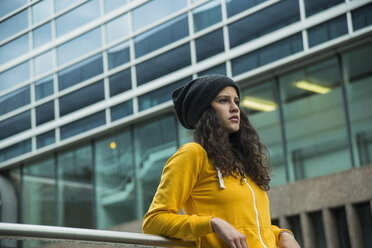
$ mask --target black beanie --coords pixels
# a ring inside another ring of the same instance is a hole
[[[176,89],[172,94],[172,98],[177,116],[178,119],[183,126],[188,129],[195,129],[196,124],[204,112],[208,107],[217,94],[226,87],[231,86],[235,88],[239,97],[240,97],[240,90],[238,86],[231,78],[221,75],[209,75],[194,79],[187,84]]]

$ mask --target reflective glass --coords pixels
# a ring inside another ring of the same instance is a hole
[[[242,44],[289,25],[290,24],[300,20],[300,17],[298,1],[285,0],[277,3],[261,10],[261,11],[255,13],[228,25],[229,30],[230,44],[230,48],[232,48]],[[289,8],[292,11],[288,11]]]
[[[176,0],[178,1],[170,0],[153,0],[148,2],[133,10],[132,14],[133,16],[133,22],[134,32],[148,25],[152,24],[165,17],[170,15],[179,10],[187,7],[187,0]]]
[[[241,12],[245,10],[253,7],[257,5],[266,1],[268,0],[248,0],[250,1],[244,0],[226,0],[226,2],[228,17],[230,17]]]
[[[355,163],[357,166],[371,164],[372,160],[372,110],[370,106],[372,106],[372,100],[371,96],[372,88],[372,46],[368,44],[342,54],[344,81],[345,79],[349,115],[352,135],[352,140]]]
[[[115,121],[122,118],[130,115],[133,114],[133,105],[132,100],[130,100],[123,103],[121,103],[112,107],[111,108],[111,121]]]
[[[318,13],[334,6],[338,4],[346,2],[343,0],[304,0],[305,4],[306,16],[310,16],[314,14]]]
[[[17,33],[27,28],[28,26],[28,20],[27,9],[11,17],[0,22],[0,31],[1,29],[0,36],[0,42]],[[7,1],[8,3],[12,1]],[[1,2],[3,1],[0,1],[1,6]]]
[[[65,125],[60,128],[61,136],[61,140],[68,138],[72,136],[80,134],[84,132],[103,125],[106,123],[105,113],[106,112],[102,111],[97,113],[83,118],[73,122]]]
[[[262,82],[246,88],[242,89],[241,96],[241,107],[249,116],[249,118],[258,133],[262,143],[267,147],[270,158],[270,165],[273,169],[272,173],[273,175],[271,179],[270,186],[273,187],[287,183],[286,176],[286,171],[283,150],[283,143],[279,113],[279,101],[274,79],[268,81]]]
[[[36,124],[37,126],[47,122],[50,121],[54,120],[55,115],[54,112],[54,102],[53,100],[36,107]]]
[[[112,11],[120,7],[125,4],[126,4],[127,0],[104,0],[104,5],[105,13],[111,12]]]
[[[226,67],[225,63],[218,65],[203,71],[199,72],[198,75],[199,76],[203,76],[212,74],[227,75],[226,71]]]
[[[185,44],[172,50],[141,63],[136,66],[137,78],[137,84],[141,85],[154,79],[168,74],[175,71],[183,68],[191,64],[190,48],[189,44]]]
[[[358,30],[365,27],[372,25],[372,3],[371,3],[352,11],[353,28],[354,30]]]
[[[121,38],[127,37],[129,33],[129,29],[128,16],[129,15],[125,14],[121,16],[113,20],[112,20],[106,24],[106,28],[107,36],[106,34],[107,42],[108,43],[110,43]]]
[[[57,186],[58,194],[57,192],[58,225],[68,227],[91,228],[93,227],[93,197],[92,166],[93,162],[92,147],[89,145],[85,145],[58,154],[57,171],[57,178],[58,182]]]
[[[0,162],[2,162],[16,157],[31,151],[31,139],[26,139],[28,140],[25,140],[10,146],[0,150]]]
[[[49,77],[44,78],[35,82],[35,99],[38,100],[53,94],[54,92],[53,76],[49,76]]]
[[[110,91],[110,96],[113,96],[125,91],[126,91],[132,88],[131,81],[131,70],[130,68],[123,71],[117,73],[109,77]]]
[[[0,65],[1,65],[10,61],[28,52],[29,50],[29,43],[28,34],[25,34],[5,44],[0,46]]]
[[[104,229],[119,224],[130,221],[135,220],[135,183],[134,176],[132,136],[130,130],[125,130],[105,138],[95,141],[95,172],[96,194],[96,205],[97,229]]]
[[[84,60],[65,69],[59,72],[58,75],[59,90],[65,89],[99,74],[103,73],[103,65],[102,56],[103,55],[99,54]]]
[[[137,58],[162,47],[178,40],[185,37],[189,35],[188,28],[188,19],[186,14],[184,14],[167,22],[148,31],[134,38],[135,44],[135,52]]]
[[[0,140],[11,136],[31,128],[31,118],[30,111],[27,111],[22,113],[4,120],[0,122]]]
[[[29,164],[25,164],[23,168],[22,179],[22,204],[21,206],[23,219],[22,223],[28,224],[49,225],[56,225],[56,208],[55,204],[56,198],[55,188],[56,184],[55,171],[55,165],[53,156],[49,157],[49,158]]]
[[[340,83],[340,76],[339,67],[336,59],[326,60],[279,77],[283,106],[284,118],[287,146],[287,159],[289,166],[289,175],[291,180],[297,180],[305,178],[309,178],[332,173],[343,170],[351,169],[351,161],[348,146],[345,120]]]
[[[176,132],[176,121],[174,116],[168,116],[160,119],[138,125],[135,126],[134,133],[135,150],[136,172],[138,183],[136,194],[137,194],[137,208],[141,217],[148,210],[159,183],[163,168],[168,159],[177,151]]]
[[[55,143],[55,131],[53,130],[47,132],[36,136],[37,147],[38,149],[46,146]]]
[[[73,9],[66,13],[56,19],[56,33],[57,37],[58,37],[67,33],[93,20],[97,19],[100,15],[100,7],[99,0],[89,0],[83,4],[78,7]]]
[[[30,104],[30,88],[31,87],[27,86],[22,88],[8,94],[1,97],[0,98],[0,116],[11,111],[28,104]]]
[[[194,31],[196,32],[208,27],[221,21],[222,21],[221,3],[220,0],[214,0],[212,1],[207,3],[195,9],[193,12]]]
[[[62,116],[72,112],[90,105],[100,101],[104,100],[104,91],[103,80],[100,81],[82,88],[66,95],[60,97],[59,102],[60,116]]]
[[[102,46],[102,44],[100,28],[96,28],[92,30],[57,47],[57,58],[58,65],[62,65],[70,61],[88,53]]]
[[[309,46],[312,47],[333,39],[346,34],[348,33],[346,17],[345,15],[341,15],[341,16],[335,18],[325,23],[320,24],[309,29],[308,32],[309,42]]]
[[[222,29],[217,29],[219,30],[214,31],[203,36],[195,40],[196,53],[197,57],[197,61],[200,61],[211,57],[217,54],[224,52],[224,44],[223,33]]]
[[[0,18],[1,18],[6,15],[19,8],[27,3],[27,0],[13,0],[9,1],[4,0],[0,1]]]
[[[42,54],[34,58],[34,68],[35,76],[38,76],[43,74],[53,69],[53,52],[54,51],[50,50],[49,51]]]
[[[51,23],[49,22],[33,30],[33,47],[36,48],[50,41],[51,41],[52,37],[51,32]]]
[[[54,0],[55,4],[54,3],[55,8],[55,12],[57,13],[69,7],[75,3],[81,2],[81,0]]]
[[[164,86],[160,88],[145,94],[138,97],[138,101],[139,111],[141,111],[160,104],[171,100],[171,95],[174,90],[190,81],[191,81],[191,77],[190,77],[183,79],[166,86]]]
[[[193,142],[193,134],[194,130],[190,130],[185,128],[181,125],[179,121],[177,121],[177,123],[178,137],[180,146],[186,143]]]
[[[32,6],[32,16],[33,24],[37,24],[51,17],[52,15],[52,10],[51,3],[52,5],[52,0],[43,0],[38,2]]]
[[[28,61],[9,69],[6,71],[0,73],[0,92],[10,88],[19,84],[29,79],[30,77],[30,72],[29,63]]]
[[[303,50],[302,38],[301,34],[296,34],[290,37],[280,40],[262,48],[261,48],[232,60],[232,71],[233,75],[237,75],[259,67],[294,54]]]
[[[107,53],[108,55],[108,63],[109,69],[111,69],[128,62],[130,61],[130,56],[129,43],[130,42],[126,41],[114,47],[109,49]]]

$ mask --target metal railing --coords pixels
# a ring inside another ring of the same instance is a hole
[[[168,238],[161,236],[127,232],[102,230],[75,228],[38,225],[6,223],[0,223],[0,239],[25,240],[53,241],[62,242],[87,243],[97,245],[112,245],[124,247],[195,247],[194,242]]]

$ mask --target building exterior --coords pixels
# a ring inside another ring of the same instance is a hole
[[[142,218],[152,200],[165,162],[181,145],[192,140],[192,134],[178,124],[172,109],[170,94],[174,89],[198,76],[215,73],[231,76],[242,88],[241,106],[250,116],[269,152],[273,173],[270,195],[273,222],[292,229],[304,247],[372,247],[372,97],[372,0],[366,0],[97,0],[3,0],[0,6],[0,221],[103,229],[112,228],[139,232]],[[39,247],[34,241],[16,244],[25,247]]]

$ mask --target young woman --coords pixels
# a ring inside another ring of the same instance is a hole
[[[288,230],[271,225],[269,209],[269,202],[266,192],[269,188],[269,168],[264,165],[265,159],[263,147],[255,130],[249,121],[247,116],[239,107],[240,90],[237,84],[230,78],[219,75],[211,75],[195,79],[174,91],[172,95],[175,110],[179,121],[186,129],[195,129],[194,136],[195,142],[183,145],[167,162],[162,174],[161,181],[148,212],[144,218],[143,229],[144,233],[161,235],[188,240],[194,240],[197,247],[210,248],[226,247],[241,248],[263,248],[286,247],[295,248],[299,247],[292,233]],[[181,207],[185,214],[179,214]]]

